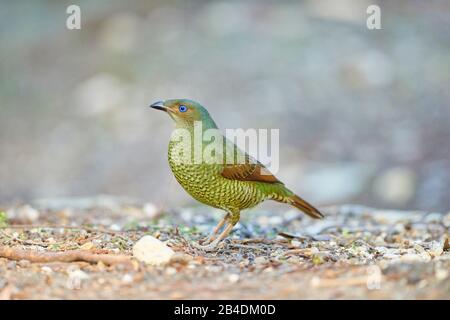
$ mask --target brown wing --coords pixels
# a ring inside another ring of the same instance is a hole
[[[261,164],[257,163],[258,164],[246,164],[230,165],[226,165],[221,173],[223,177],[234,180],[249,181],[257,181],[271,183],[282,183]]]
[[[223,177],[234,180],[249,181],[257,181],[271,183],[282,183],[263,165],[259,162],[252,159],[245,153],[245,163],[239,164],[225,164],[225,165],[221,174]]]
[[[257,181],[269,183],[282,183],[262,164],[251,157],[245,152],[240,149],[232,142],[224,137],[223,143],[224,141],[223,150],[226,156],[223,159],[227,159],[222,170],[221,175],[228,179],[246,181]],[[233,159],[232,161],[227,163],[228,159]]]

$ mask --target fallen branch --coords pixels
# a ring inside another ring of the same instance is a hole
[[[0,246],[0,257],[18,261],[22,260],[26,260],[37,263],[62,262],[68,262],[83,261],[91,263],[97,263],[101,262],[106,265],[121,264],[131,264],[131,257],[127,255],[105,254],[98,254],[83,250],[71,250],[59,252],[39,251],[22,249],[17,247]]]

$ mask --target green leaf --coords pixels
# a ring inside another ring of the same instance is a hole
[[[8,221],[7,217],[6,212],[2,211],[0,213],[0,227],[6,227],[8,225]]]

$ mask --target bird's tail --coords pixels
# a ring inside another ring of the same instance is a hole
[[[299,209],[309,216],[316,219],[320,219],[324,218],[323,214],[317,209],[307,202],[298,196],[294,194],[286,198],[286,202],[290,204]]]

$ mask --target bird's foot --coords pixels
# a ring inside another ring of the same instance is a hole
[[[213,242],[217,237],[216,235],[210,235],[208,236],[204,239],[200,240],[202,245],[207,245]]]

